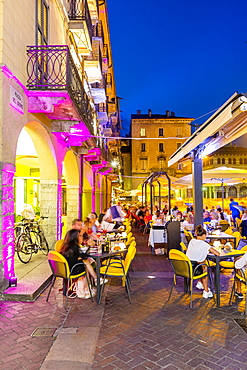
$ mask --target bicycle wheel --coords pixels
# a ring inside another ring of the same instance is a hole
[[[42,234],[38,234],[39,240],[39,248],[44,255],[48,255],[49,249],[48,243],[44,235]]]
[[[16,247],[17,254],[19,259],[22,263],[28,263],[30,260],[32,256],[32,242],[28,234],[20,234],[17,240]]]

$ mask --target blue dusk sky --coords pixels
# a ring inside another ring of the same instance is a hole
[[[146,114],[149,108],[156,114],[165,114],[166,110],[175,111],[175,116],[197,118],[220,107],[234,92],[246,93],[247,87],[247,1],[213,0],[202,1],[194,0],[107,0],[115,76],[118,96],[122,98],[120,102],[122,111],[121,115],[123,122],[122,136],[129,132],[131,114],[135,114],[137,109]],[[210,114],[196,121],[200,124],[210,117]]]

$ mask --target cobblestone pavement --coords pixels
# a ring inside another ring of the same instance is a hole
[[[165,304],[172,281],[172,273],[169,263],[164,256],[152,256],[147,245],[147,237],[136,230],[135,234],[137,242],[138,252],[133,263],[133,272],[131,272],[132,290],[132,305],[128,301],[125,292],[118,279],[112,279],[107,290],[105,305],[97,306],[95,302],[73,299],[69,300],[68,310],[65,310],[62,296],[58,289],[61,285],[59,281],[51,294],[49,303],[45,302],[47,290],[33,303],[0,301],[0,333],[1,337],[0,354],[0,369],[20,369],[35,370],[39,369],[54,342],[57,333],[63,328],[90,326],[86,319],[94,321],[91,316],[87,316],[87,312],[96,312],[100,309],[104,310],[103,319],[93,325],[101,327],[92,368],[109,370],[114,369],[136,369],[247,369],[247,334],[236,323],[234,319],[244,318],[242,314],[245,304],[236,302],[228,307],[229,292],[232,281],[230,273],[221,277],[222,292],[220,308],[216,308],[213,299],[207,300],[202,298],[202,292],[195,288],[193,302],[193,309],[189,309],[189,296],[183,293],[183,280],[178,278],[178,283],[169,302]],[[38,328],[44,328],[42,336],[30,336]]]
[[[140,370],[149,369],[247,369],[247,334],[235,323],[234,318],[244,318],[241,314],[243,310],[243,302],[238,308],[235,302],[232,307],[228,306],[230,274],[221,277],[221,281],[223,293],[221,299],[222,307],[216,308],[213,299],[202,299],[202,291],[195,289],[193,303],[193,309],[189,309],[189,299],[187,294],[183,294],[183,281],[178,279],[179,283],[175,289],[169,302],[165,305],[172,280],[172,275],[169,263],[163,256],[151,256],[147,246],[146,237],[137,232],[136,238],[138,246],[138,253],[133,263],[132,284],[132,304],[129,304],[123,289],[112,281],[107,293],[105,310],[95,356],[93,368],[110,370],[117,369],[125,370],[130,369]]]

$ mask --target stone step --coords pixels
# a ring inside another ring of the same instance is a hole
[[[16,255],[15,258],[15,274],[17,278],[17,286],[8,288],[2,293],[2,297],[4,300],[19,301],[34,301],[49,284],[52,278],[51,270],[47,261],[47,257],[40,252],[33,255],[31,260],[26,264],[21,263]]]

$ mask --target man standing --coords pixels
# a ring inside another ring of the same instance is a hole
[[[236,208],[235,205],[238,205],[238,202],[235,202],[233,198],[231,198],[230,201],[229,207],[232,214],[232,218],[234,222],[234,226],[235,224],[235,220],[236,218],[240,218],[240,213],[239,209]]]
[[[122,224],[122,219],[124,218],[125,214],[122,210],[122,208],[119,203],[118,205],[113,205],[108,209],[103,218],[103,221],[112,222],[116,223],[115,224],[114,229],[115,229],[119,228]]]

